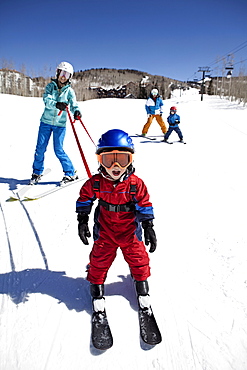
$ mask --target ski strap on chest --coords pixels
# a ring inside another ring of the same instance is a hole
[[[94,182],[93,186],[93,190],[96,196],[96,198],[98,198],[99,200],[100,196],[100,181],[99,179],[95,179]]]
[[[137,191],[137,189],[136,184],[134,180],[131,180],[130,189],[129,194],[133,197],[134,197]]]
[[[117,204],[119,205],[109,203],[100,198],[100,180],[96,178],[93,185],[93,189],[97,198],[99,199],[99,205],[103,206],[106,210],[114,212],[133,212],[135,209],[135,205],[133,201],[128,202],[124,204]],[[131,179],[130,187],[129,192],[133,199],[137,191],[136,183],[134,179]]]
[[[120,204],[118,205],[109,203],[101,199],[99,199],[99,205],[103,206],[106,210],[113,212],[132,212],[135,210],[135,206],[133,202],[129,202],[125,204]]]

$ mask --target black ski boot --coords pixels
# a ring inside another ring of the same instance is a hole
[[[104,294],[104,284],[91,284],[90,287],[91,297],[92,295],[93,311],[96,312],[103,312],[105,311],[105,307],[104,302],[105,301]]]
[[[92,342],[94,347],[100,350],[105,350],[110,348],[113,344],[113,339],[109,325],[105,309],[104,286],[103,284],[91,284],[90,288],[92,299],[93,308],[92,321]]]
[[[42,176],[42,174],[38,175],[38,174],[33,173],[29,182],[29,185],[33,185],[38,183]]]
[[[72,176],[66,175],[64,176],[60,183],[60,186],[62,186],[68,183],[79,179],[79,178],[77,174],[76,174]]]
[[[155,345],[161,342],[162,340],[161,334],[155,319],[151,306],[150,301],[149,290],[149,286],[147,280],[143,281],[135,281],[136,290],[137,294],[139,308],[138,312],[140,329],[140,336],[144,342],[150,345]]]
[[[147,310],[147,311],[151,309],[149,292],[149,288],[148,281],[146,280],[144,281],[135,281],[136,290],[138,301],[139,308],[142,310]]]

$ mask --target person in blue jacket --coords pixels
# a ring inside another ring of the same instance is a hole
[[[74,72],[71,64],[67,62],[62,62],[57,66],[56,73],[56,78],[51,80],[51,81],[46,87],[43,96],[43,100],[45,104],[45,108],[41,117],[36,148],[34,157],[32,178],[31,176],[30,184],[34,184],[38,182],[42,176],[44,168],[44,157],[51,134],[53,134],[53,143],[54,151],[62,166],[64,174],[61,184],[73,181],[78,178],[73,165],[70,159],[63,149],[63,144],[66,131],[67,112],[66,111],[67,106],[69,105],[75,119],[79,119],[81,115],[74,91],[70,85],[70,80]]]
[[[159,124],[161,129],[164,134],[168,131],[162,117],[163,111],[163,102],[158,92],[158,89],[154,88],[151,92],[149,97],[146,102],[145,107],[148,117],[147,121],[143,128],[142,132],[142,136],[146,136],[146,135],[153,120],[155,118],[158,123]]]
[[[180,116],[175,112],[177,112],[177,108],[174,106],[173,105],[170,109],[170,114],[167,119],[167,121],[169,124],[169,128],[167,132],[164,137],[164,141],[167,142],[169,137],[173,131],[175,131],[179,137],[180,140],[178,141],[183,142],[183,135],[178,125],[179,125],[180,121]]]

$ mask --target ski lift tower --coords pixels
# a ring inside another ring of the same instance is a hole
[[[230,100],[231,86],[231,82],[232,72],[234,68],[233,65],[233,54],[229,54],[228,56],[228,60],[226,65],[225,68],[225,69],[227,72],[226,78],[227,78],[229,82],[228,85],[228,95]]]
[[[203,74],[202,78],[201,91],[201,101],[203,101],[203,96],[205,84],[205,75],[206,71],[208,74],[210,71],[210,67],[199,67],[198,70],[198,72],[202,72]]]

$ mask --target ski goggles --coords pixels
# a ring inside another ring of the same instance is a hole
[[[99,154],[97,154],[98,162],[108,169],[111,169],[116,163],[120,168],[124,169],[129,166],[130,163],[132,163],[132,157],[133,157],[132,153],[122,151],[114,150],[110,152],[103,152]]]
[[[62,70],[60,70],[59,75],[59,77],[63,77],[63,76],[67,79],[69,79],[71,75],[69,72]]]

